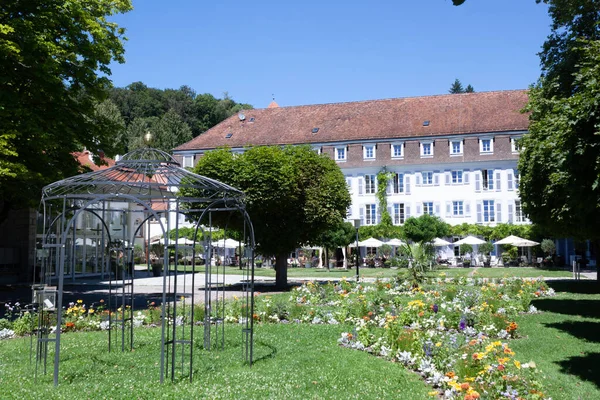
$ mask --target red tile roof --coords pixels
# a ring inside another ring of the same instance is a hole
[[[462,94],[454,94],[341,103],[245,110],[246,119],[242,122],[236,114],[190,141],[176,148],[175,151],[210,149],[223,146],[242,147],[249,145],[275,145],[336,142],[353,140],[386,139],[478,133],[520,131],[528,129],[528,116],[519,112],[527,102],[527,90],[515,90]],[[423,126],[424,121],[429,121],[429,126]],[[313,133],[313,128],[318,128],[318,132]]]
[[[76,152],[72,153],[81,166],[85,166],[92,171],[103,170],[115,165],[115,161],[113,159],[103,156],[99,157],[107,163],[104,165],[97,165],[92,161],[91,156],[92,158],[92,154],[89,150],[85,150],[82,152]]]

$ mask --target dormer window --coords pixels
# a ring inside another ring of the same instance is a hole
[[[491,138],[484,138],[480,139],[480,153],[486,154],[490,154],[493,153],[493,139]]]
[[[510,139],[511,143],[511,149],[512,153],[519,153],[521,149],[520,142],[519,144],[520,138],[513,137]]]
[[[375,159],[375,145],[367,145],[363,146],[363,158],[366,159]]]
[[[450,143],[450,155],[462,155],[463,153],[463,144],[462,140],[451,140]]]
[[[346,147],[336,147],[335,150],[335,160],[338,161],[346,161]]]
[[[432,157],[433,157],[433,143],[432,141],[428,141],[426,142],[422,142],[420,143],[421,153],[421,157],[425,158]]]
[[[191,168],[195,165],[193,165],[194,161],[194,156],[192,155],[188,156],[183,156],[182,161],[182,166],[185,168]]]
[[[402,158],[403,158],[403,144],[401,143],[397,144],[392,144],[391,147],[391,158],[395,159]]]

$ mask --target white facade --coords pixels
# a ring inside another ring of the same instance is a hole
[[[464,164],[460,163],[414,165],[386,167],[386,171],[392,175],[386,191],[389,212],[395,225],[401,225],[408,217],[417,217],[426,213],[438,216],[448,223],[454,225],[465,223],[473,224],[478,223],[494,226],[498,223],[528,223],[522,216],[520,201],[518,195],[518,176],[515,160]],[[376,195],[377,187],[377,175],[383,167],[346,168],[340,164],[352,197],[352,205],[348,213],[348,219],[361,219],[363,225],[374,225],[380,222],[381,212]]]

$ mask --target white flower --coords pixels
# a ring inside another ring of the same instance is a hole
[[[398,361],[406,365],[413,365],[416,360],[413,356],[412,358],[412,353],[408,351],[403,351],[398,353],[397,357]]]
[[[1,330],[0,331],[0,340],[4,339],[8,339],[13,337],[14,335],[14,331],[6,328]]]
[[[528,313],[533,314],[538,313],[538,309],[533,305],[530,305],[529,310],[528,308]]]

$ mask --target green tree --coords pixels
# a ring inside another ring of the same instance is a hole
[[[287,286],[287,255],[299,246],[314,242],[321,234],[337,227],[345,216],[351,200],[343,174],[334,161],[324,155],[319,155],[308,146],[281,147],[252,147],[240,155],[234,155],[227,149],[220,149],[206,153],[199,161],[194,171],[199,174],[227,183],[243,191],[246,196],[246,206],[253,223],[258,253],[276,256],[276,286],[281,287]]]
[[[464,89],[462,84],[458,78],[457,78],[451,86],[448,92],[451,94],[457,94],[464,93]]]
[[[439,217],[426,214],[416,217],[411,217],[406,220],[403,228],[405,237],[417,243],[427,243],[432,242],[434,238],[448,236],[449,232],[449,225],[441,220]]]
[[[469,84],[466,88],[464,88],[460,80],[457,78],[451,86],[448,92],[451,94],[472,93],[476,92],[475,91],[472,85]]]
[[[77,173],[79,166],[71,153],[85,147],[96,155],[102,151],[111,156],[117,150],[113,125],[98,124],[99,118],[97,107],[107,96],[111,62],[124,62],[124,30],[108,19],[115,14],[127,12],[132,9],[130,0],[103,1],[99,0],[41,0],[37,1],[0,1],[0,114],[0,215],[6,215],[9,209],[38,203],[41,186]]]
[[[599,107],[600,87],[600,0],[582,0],[575,2],[547,0],[552,21],[552,30],[546,41],[540,54],[542,74],[537,83],[531,88],[526,109],[530,114],[529,132],[521,141],[521,153],[519,168],[521,174],[520,191],[524,211],[532,221],[554,236],[571,236],[577,239],[594,239],[596,249],[600,248],[600,233],[597,228],[600,218],[600,137],[599,133],[600,121]]]

